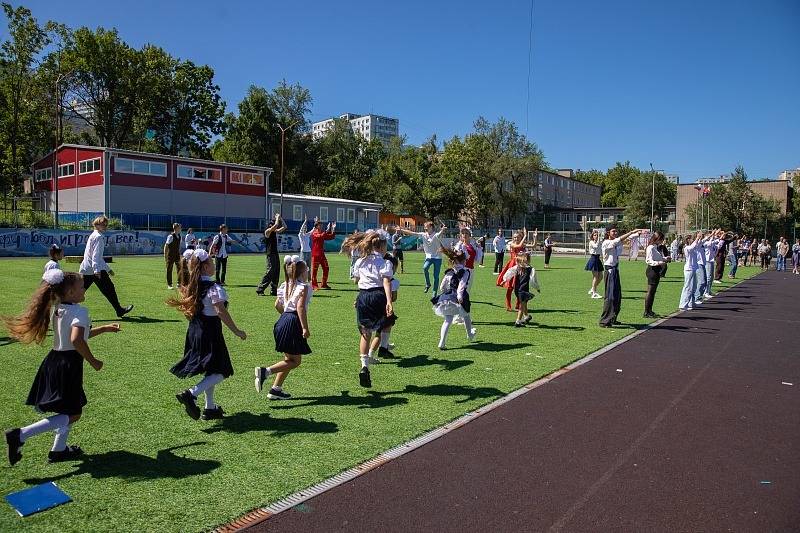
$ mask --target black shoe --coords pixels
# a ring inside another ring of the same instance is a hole
[[[124,307],[117,311],[117,318],[121,318],[133,310],[134,306],[135,305],[131,305]]]
[[[196,399],[191,393],[188,389],[176,395],[176,399],[184,406],[187,414],[189,416],[194,420],[199,420],[201,413],[199,408],[196,404]]]
[[[214,409],[203,409],[202,416],[202,420],[208,420],[223,419],[224,411],[221,406],[217,405]]]
[[[21,460],[22,455],[20,450],[23,444],[20,439],[20,428],[15,428],[5,432],[5,436],[8,449],[8,458],[9,462],[12,466]]]
[[[67,446],[64,450],[60,451],[50,451],[48,454],[48,463],[55,463],[73,460],[84,454],[83,451],[79,446]]]
[[[379,357],[389,358],[393,358],[397,357],[388,349],[389,348],[379,347],[378,354]]]
[[[260,290],[256,290],[256,294],[259,296],[265,296],[265,295],[264,291]]]
[[[514,327],[519,328],[524,327],[525,325],[524,323],[517,321],[516,321],[514,325]]]
[[[270,292],[270,296],[277,296],[277,292],[278,291],[274,290]]]
[[[643,318],[651,318],[653,319],[658,318],[660,317],[656,314],[652,312],[648,312],[650,313],[644,313]]]
[[[614,320],[612,324],[615,325],[622,325],[622,323],[616,320]]]
[[[599,326],[603,328],[612,328],[613,326],[613,324],[606,324],[600,323]]]
[[[426,293],[430,291],[431,287],[430,285],[427,285],[424,290],[424,293]]]
[[[287,393],[282,390],[274,389],[276,388],[271,388],[267,396],[271,400],[283,400],[291,398],[291,394]]]
[[[359,382],[362,387],[368,388],[372,386],[370,373],[368,367],[363,367],[359,373]]]

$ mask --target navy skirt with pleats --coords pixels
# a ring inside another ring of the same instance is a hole
[[[293,355],[307,355],[312,353],[307,341],[302,335],[302,325],[297,312],[288,311],[281,314],[273,329],[275,344],[275,348],[277,352]]]
[[[82,413],[82,408],[86,405],[87,401],[82,385],[83,371],[83,358],[76,350],[62,351],[51,350],[42,362],[38,370],[26,401],[26,405],[31,405],[43,412],[51,412],[69,415],[77,415]]]
[[[210,375],[215,374],[221,374],[226,378],[234,374],[230,357],[222,331],[222,322],[218,316],[207,316],[200,314],[190,320],[186,336],[183,358],[171,368],[171,372],[182,379],[200,374]]]
[[[393,326],[398,318],[393,314],[387,317],[386,312],[387,299],[383,288],[374,288],[370,289],[360,289],[356,302],[356,309],[357,325],[361,331],[380,331]]]

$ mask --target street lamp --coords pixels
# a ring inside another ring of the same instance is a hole
[[[294,127],[299,121],[295,119],[289,126],[285,128],[280,124],[276,124],[281,131],[281,159],[280,182],[280,213],[283,217],[282,207],[283,197],[283,190],[284,164],[284,155],[285,133],[287,131]]]
[[[652,182],[651,203],[651,207],[650,230],[650,234],[654,233],[653,232],[654,226],[654,204],[655,182],[655,173],[652,162],[650,165],[652,177]]]
[[[55,89],[55,127],[54,140],[53,163],[53,184],[55,196],[54,223],[54,227],[59,227],[59,189],[58,160],[57,156],[61,137],[61,97],[59,87],[60,82],[69,74],[61,72],[56,78],[54,87]],[[78,169],[76,167],[76,176]]]

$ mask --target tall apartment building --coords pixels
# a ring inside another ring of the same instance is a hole
[[[777,179],[781,181],[791,181],[795,178],[800,176],[800,167],[794,169],[788,169],[783,171],[779,174]]]
[[[360,135],[369,141],[375,138],[381,140],[384,144],[388,144],[392,137],[399,137],[399,119],[372,114],[362,115],[347,113],[339,116],[339,119],[344,119],[349,122],[353,132]],[[318,139],[324,136],[334,125],[335,119],[331,118],[323,121],[312,123],[312,139]]]

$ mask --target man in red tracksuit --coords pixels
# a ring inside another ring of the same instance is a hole
[[[323,272],[322,289],[332,289],[327,283],[329,271],[329,265],[324,250],[324,241],[330,240],[334,239],[334,232],[336,227],[336,223],[329,223],[325,231],[322,230],[322,221],[317,221],[314,226],[314,229],[311,233],[311,250],[312,288],[316,290],[319,286],[317,279],[318,268],[321,264]]]

